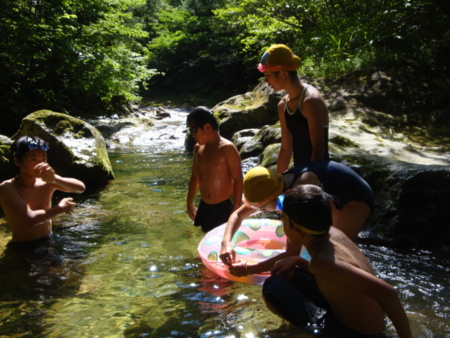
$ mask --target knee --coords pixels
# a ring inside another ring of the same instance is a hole
[[[285,284],[287,280],[283,276],[279,275],[275,275],[268,277],[264,282],[262,290],[263,294],[263,295],[267,293],[273,293],[279,291],[281,287]]]
[[[263,299],[268,309],[273,313],[280,317],[285,318],[283,316],[277,309],[279,301],[278,302],[279,297],[278,293],[283,290],[283,285],[286,281],[284,277],[276,275],[270,277],[266,279],[263,285],[262,292]]]
[[[280,275],[274,275],[266,279],[263,285],[262,292],[263,297],[266,303],[276,303],[278,299],[282,299],[289,282],[286,278]]]

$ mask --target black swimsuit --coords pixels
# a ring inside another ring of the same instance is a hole
[[[308,121],[301,112],[301,105],[307,89],[311,85],[309,85],[304,88],[297,107],[295,111],[291,112],[288,107],[286,101],[285,109],[284,109],[286,124],[292,136],[293,141],[292,145],[294,161],[294,166],[309,162],[311,162],[312,146],[309,129]],[[324,160],[329,160],[328,141],[328,126],[324,126],[324,141],[325,149]]]
[[[318,161],[304,164],[290,169],[284,174],[294,174],[294,178],[293,183],[302,174],[309,171],[316,174],[321,183],[323,190],[333,196],[333,200],[337,208],[341,210],[345,205],[351,201],[360,201],[365,202],[372,210],[374,201],[373,192],[369,184],[352,169],[340,163],[332,161]]]
[[[227,222],[230,215],[233,210],[233,204],[230,199],[229,199],[217,204],[208,204],[201,200],[198,208],[194,223],[194,225],[199,226],[201,225],[203,231],[207,232],[222,224]]]

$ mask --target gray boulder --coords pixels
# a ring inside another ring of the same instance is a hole
[[[450,217],[450,168],[446,166],[419,165],[391,160],[375,156],[358,154],[351,156],[335,156],[334,160],[338,161],[350,167],[360,174],[370,185],[374,192],[375,201],[373,212],[366,223],[365,230],[359,235],[363,241],[378,243],[388,243],[408,247],[433,247],[437,249],[448,250],[450,242],[450,229],[447,224]]]
[[[258,133],[259,129],[244,129],[239,131],[234,134],[231,140],[235,145],[237,147],[238,151],[240,151],[243,145],[248,141],[252,140],[253,137]]]
[[[276,93],[265,83],[261,83],[251,92],[232,97],[214,106],[212,110],[219,121],[221,135],[226,138],[231,140],[234,134],[242,129],[258,128],[278,122],[277,106],[282,94]]]
[[[23,119],[18,132],[11,139],[16,139],[22,136],[29,135],[37,136],[49,143],[48,160],[57,173],[62,176],[73,177],[82,180],[88,189],[93,189],[101,187],[107,184],[109,180],[113,179],[114,175],[108,155],[104,139],[99,131],[89,124],[79,119],[67,115],[46,110],[41,110],[33,113],[27,116]]]
[[[251,137],[247,137],[248,133],[244,134],[242,132],[234,134],[232,141],[241,145],[238,148],[240,152],[241,159],[245,159],[249,157],[259,156],[263,153],[265,148],[272,145],[281,143],[281,130],[279,125],[272,126],[266,125],[259,130]],[[244,135],[243,137],[239,136]]]
[[[0,134],[0,182],[10,178],[16,175],[16,169],[14,165],[11,160],[10,153],[10,147],[12,140],[8,137]]]

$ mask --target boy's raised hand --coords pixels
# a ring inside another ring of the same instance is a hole
[[[39,177],[45,182],[49,183],[53,183],[55,180],[55,172],[53,168],[46,162],[38,163],[35,167],[35,171],[37,175],[37,177]]]

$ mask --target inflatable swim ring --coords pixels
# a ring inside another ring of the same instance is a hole
[[[237,258],[241,260],[246,261],[250,264],[259,262],[268,259],[285,251],[286,243],[286,238],[281,220],[265,219],[246,219],[242,223],[239,229],[233,237],[232,242]],[[198,254],[207,268],[223,278],[235,281],[249,284],[262,285],[265,279],[270,276],[269,272],[260,274],[250,275],[243,277],[237,277],[231,274],[227,266],[219,258],[221,243],[226,226],[226,223],[208,232],[200,242],[198,248]],[[310,259],[308,253],[302,248],[301,256],[306,259]]]

